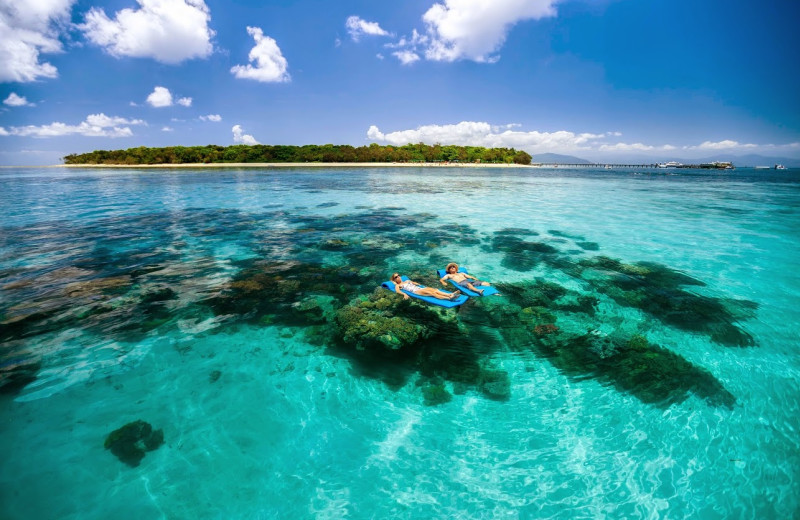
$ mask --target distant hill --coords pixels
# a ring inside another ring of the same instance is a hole
[[[574,156],[551,153],[540,154],[532,155],[531,163],[560,164],[593,164],[593,162],[580,158]]]

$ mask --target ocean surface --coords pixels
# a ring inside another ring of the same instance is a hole
[[[481,519],[597,518],[788,519],[800,515],[800,269],[800,171],[388,168],[316,169],[2,169],[0,182],[0,519]],[[432,306],[379,288],[395,271],[442,290],[436,272],[452,260],[498,288],[501,295],[473,298],[454,310]]]

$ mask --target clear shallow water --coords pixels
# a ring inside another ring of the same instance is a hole
[[[797,173],[525,170],[389,169],[315,170],[0,170],[0,319],[2,406],[0,494],[4,518],[790,518],[800,508],[800,358],[797,353],[800,178]],[[503,296],[471,301],[458,310],[438,313],[374,289],[395,270],[434,285],[434,271],[452,259],[501,287]],[[107,434],[138,418],[164,431],[164,443],[131,468],[103,447]],[[427,333],[394,352],[370,335],[370,325],[395,316]],[[366,315],[349,321],[354,308]]]

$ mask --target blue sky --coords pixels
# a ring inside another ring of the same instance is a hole
[[[408,0],[400,2],[351,1],[149,0],[0,0],[0,164],[57,164],[64,155],[102,149],[154,146],[254,143],[273,144],[403,144],[411,142],[513,147],[533,153],[564,153],[598,161],[670,160],[676,158],[728,158],[750,153],[800,158],[800,31],[796,31],[800,10],[796,1],[776,0],[766,3],[738,0]]]

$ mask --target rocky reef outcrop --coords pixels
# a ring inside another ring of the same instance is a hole
[[[109,434],[105,440],[104,447],[109,450],[124,463],[132,467],[138,466],[148,451],[152,451],[164,444],[164,435],[162,429],[154,430],[150,424],[142,420],[138,420],[127,424]]]

